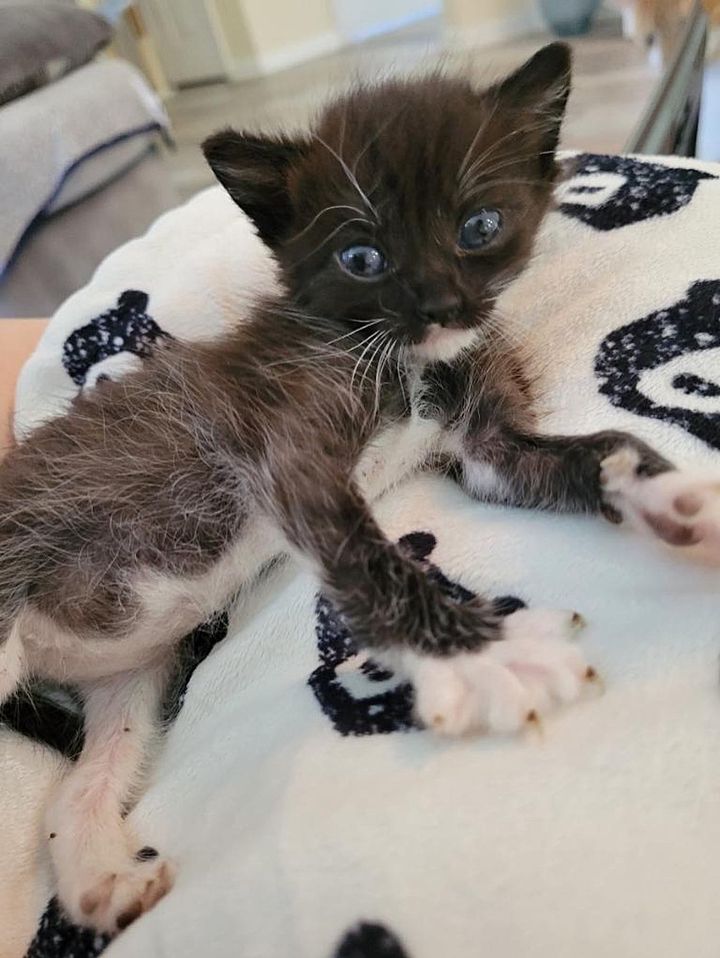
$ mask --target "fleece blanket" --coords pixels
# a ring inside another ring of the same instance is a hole
[[[441,741],[412,721],[412,688],[392,676],[357,662],[352,638],[310,573],[291,563],[281,565],[199,642],[199,659],[144,796],[132,814],[139,834],[178,862],[178,882],[169,896],[111,943],[66,924],[55,905],[38,827],[40,802],[63,767],[56,755],[7,732],[0,758],[0,848],[9,848],[0,885],[17,951],[38,958],[61,955],[106,957],[242,958],[426,958],[492,955],[502,958],[717,958],[720,936],[720,695],[718,689],[720,569],[597,519],[534,513],[474,503],[447,479],[416,475],[374,505],[387,535],[404,541],[458,602],[477,592],[581,610],[589,624],[581,641],[603,677],[606,691],[546,721],[542,736]],[[502,298],[501,311],[530,345],[544,397],[543,430],[570,434],[612,427],[629,429],[677,461],[720,467],[720,168],[659,158],[582,155],[546,223],[532,265]],[[157,337],[209,338],[240,319],[254,295],[274,285],[273,265],[242,215],[219,189],[210,189],[158,221],[146,235],[110,255],[89,284],[59,310],[19,381],[17,434],[65,408],[77,391],[142,361]]]

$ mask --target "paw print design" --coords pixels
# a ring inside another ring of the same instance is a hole
[[[357,648],[345,623],[330,601],[321,594],[316,600],[316,627],[320,664],[310,676],[308,682],[320,706],[336,730],[343,735],[358,735],[384,734],[420,728],[414,716],[414,693],[412,685],[404,679],[400,680],[391,672],[370,659],[359,661]],[[436,544],[436,537],[430,532],[418,531],[402,537],[398,543],[409,555],[422,564],[428,576],[454,601],[461,603],[474,599],[474,594],[448,578],[428,560]],[[522,600],[509,596],[496,599],[495,604],[500,614],[508,615],[526,606]]]
[[[97,958],[109,944],[111,937],[72,923],[64,914],[56,898],[52,898],[49,903],[39,922],[38,928],[24,958]]]
[[[673,214],[683,208],[691,201],[698,186],[703,180],[717,179],[707,172],[690,169],[668,167],[627,157],[584,154],[570,160],[574,173],[569,180],[561,185],[559,193],[561,211],[599,231],[609,231],[642,222],[651,218]]]
[[[117,306],[107,310],[70,334],[63,345],[62,362],[67,373],[78,386],[85,387],[92,385],[104,378],[113,378],[136,367],[138,360],[147,356],[156,342],[165,337],[170,338],[147,313],[148,295],[140,290],[125,290],[118,298]]]
[[[410,958],[408,953],[394,934],[381,924],[365,922],[360,922],[346,934],[335,953],[334,958]]]
[[[612,331],[599,346],[594,365],[600,391],[612,404],[636,414],[664,421],[680,427],[715,449],[720,449],[720,307],[720,279],[696,281],[681,301]]]

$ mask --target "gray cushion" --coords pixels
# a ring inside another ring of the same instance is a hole
[[[110,41],[112,31],[110,24],[100,16],[68,3],[26,0],[0,0],[0,105],[53,81],[89,60]]]

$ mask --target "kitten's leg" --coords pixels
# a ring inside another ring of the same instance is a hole
[[[582,436],[529,436],[498,428],[484,433],[478,440],[470,434],[463,442],[462,463],[464,484],[469,491],[479,497],[525,507],[568,512],[603,513],[618,522],[620,517],[615,514],[619,504],[610,500],[603,481],[603,465],[621,452],[630,451],[634,464],[634,470],[641,482],[674,469],[672,464],[639,440],[625,433],[610,431]]]
[[[562,437],[529,436],[498,430],[481,442],[469,435],[464,442],[462,462],[465,486],[479,497],[526,507],[575,512],[601,513],[612,522],[625,520],[675,546],[685,546],[704,542],[720,557],[720,476],[678,469],[645,443],[626,433],[609,431],[584,436]]]
[[[350,627],[357,644],[410,678],[415,685],[417,710],[421,721],[446,734],[459,734],[471,730],[513,731],[523,727],[530,717],[579,698],[585,681],[593,676],[576,646],[568,642],[580,619],[571,612],[525,609],[505,618],[497,613],[492,602],[481,597],[461,606],[447,598],[414,561],[384,537],[359,494],[347,482],[334,484],[326,482],[293,487],[293,506],[275,513],[291,543],[316,560],[325,588]],[[286,498],[279,493],[273,500],[276,510]]]
[[[162,897],[172,886],[172,868],[151,848],[142,846],[122,818],[139,785],[145,763],[158,732],[159,703],[165,686],[167,670],[156,669],[124,674],[95,683],[85,689],[85,745],[77,762],[69,771],[49,809],[46,821],[61,903],[74,921],[111,934],[121,930]]]
[[[613,508],[640,528],[649,530],[672,545],[685,546],[702,543],[714,557],[720,560],[720,473],[673,469],[648,477],[642,472],[637,451],[631,447],[625,446],[601,462],[601,480],[604,498]]]

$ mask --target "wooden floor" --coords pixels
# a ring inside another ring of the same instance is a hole
[[[346,86],[354,77],[373,77],[389,71],[413,72],[443,61],[450,69],[465,70],[480,83],[493,79],[516,66],[553,37],[541,33],[491,48],[472,48],[472,37],[454,35],[450,41],[440,21],[433,19],[265,78],[234,84],[217,84],[180,91],[167,103],[179,149],[168,160],[176,190],[185,198],[213,180],[197,147],[205,136],[224,125],[251,128],[295,127],[306,123],[331,90]],[[562,144],[569,148],[603,151],[620,151],[641,115],[659,78],[641,49],[621,37],[619,17],[607,17],[597,23],[591,35],[572,41],[575,54],[575,77]]]
[[[357,77],[373,77],[390,72],[414,72],[442,62],[451,70],[465,71],[480,83],[491,81],[519,64],[552,37],[540,33],[494,47],[477,47],[471,35],[448,35],[440,21],[432,19],[265,78],[233,84],[216,84],[179,91],[167,103],[178,148],[143,162],[138,168],[41,226],[26,243],[8,277],[0,285],[0,317],[49,315],[68,295],[88,281],[95,267],[108,252],[144,230],[156,216],[214,181],[198,147],[204,136],[227,124],[243,128],[277,129],[303,126],[332,89],[342,88]],[[562,140],[564,147],[610,152],[621,150],[639,119],[659,78],[641,50],[621,37],[619,16],[600,18],[590,35],[573,41],[575,57],[574,83]]]

